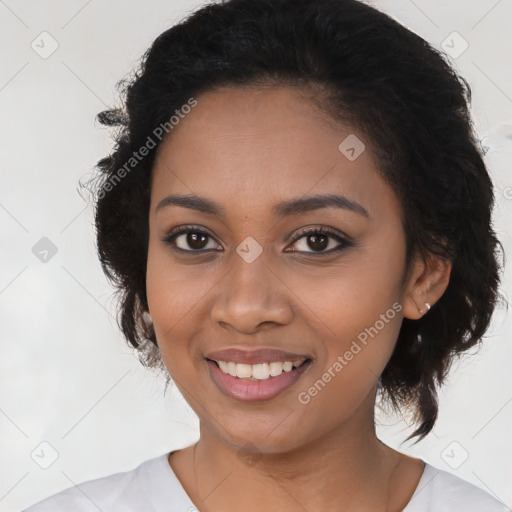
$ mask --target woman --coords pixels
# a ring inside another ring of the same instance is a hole
[[[491,225],[493,187],[472,133],[468,110],[469,89],[439,54],[422,39],[377,10],[355,0],[234,0],[207,6],[159,36],[144,57],[140,70],[126,86],[125,108],[100,113],[102,123],[119,127],[114,152],[99,162],[96,210],[97,245],[104,271],[122,293],[119,324],[145,364],[165,370],[200,419],[200,440],[192,446],[146,461],[133,471],[107,476],[69,489],[27,509],[31,512],[68,510],[293,511],[506,511],[507,507],[475,486],[382,444],[374,432],[374,407],[378,398],[411,415],[418,426],[411,437],[424,438],[433,428],[437,415],[436,393],[454,357],[478,343],[488,327],[499,292],[498,242]]]

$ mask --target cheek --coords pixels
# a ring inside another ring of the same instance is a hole
[[[377,381],[392,354],[402,321],[401,280],[405,258],[405,247],[396,233],[392,244],[388,245],[376,241],[374,250],[369,247],[350,258],[346,258],[344,265],[322,280],[323,287],[309,288],[307,298],[315,315],[308,315],[325,349],[318,361],[318,368],[302,389],[304,393],[302,403],[310,403],[312,411],[317,409],[334,420],[351,413],[362,401]],[[337,405],[332,410],[324,406],[331,402]],[[387,234],[388,241],[394,238]],[[303,282],[304,290],[308,289]]]
[[[383,317],[362,316],[338,323],[338,336],[325,343],[327,353],[318,362],[318,367],[301,388],[297,398],[299,403],[303,405],[309,418],[321,418],[326,428],[345,420],[354,414],[358,407],[369,398],[369,394],[376,384],[393,351],[401,323],[400,304],[396,302],[394,306],[384,310]]]
[[[301,296],[303,302],[307,307],[304,312],[314,328],[330,347],[334,346],[341,351],[361,334],[360,339],[364,342],[366,330],[376,326],[382,343],[393,344],[397,336],[401,321],[402,297],[401,280],[403,269],[402,255],[376,246],[376,250],[367,250],[355,252],[344,260],[344,263],[316,280],[312,287],[311,276],[303,275],[295,283],[294,291]]]
[[[171,254],[171,249],[164,246],[157,240],[151,240],[149,246],[146,279],[146,286],[148,303],[155,326],[160,326],[160,332],[166,332],[169,328],[180,329],[180,324],[186,324],[190,317],[195,315],[196,309],[201,307],[201,303],[205,301],[212,286],[211,280],[208,278],[209,274],[202,265],[180,265],[173,261]]]
[[[187,273],[178,271],[175,265],[171,265],[171,260],[165,248],[155,247],[158,242],[150,242],[149,246],[146,279],[146,288],[148,303],[152,318],[159,347],[166,364],[167,355],[172,351],[180,351],[184,343],[172,343],[172,341],[182,339],[183,329],[187,328],[191,314],[198,305],[203,295],[201,280],[187,278]]]

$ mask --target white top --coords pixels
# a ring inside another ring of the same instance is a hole
[[[107,512],[198,512],[168,462],[167,453],[141,463],[136,469],[88,481],[76,487],[70,487],[30,507],[23,512]],[[413,496],[403,512],[511,512],[507,507],[479,488],[449,473],[426,464],[423,474]]]

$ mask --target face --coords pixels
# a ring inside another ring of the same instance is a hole
[[[403,316],[402,304],[408,292],[405,274],[405,241],[399,200],[377,172],[368,141],[345,126],[326,119],[304,92],[287,87],[245,88],[222,88],[197,96],[197,104],[174,128],[160,146],[153,170],[149,224],[150,230],[147,271],[147,292],[149,307],[162,357],[172,378],[203,424],[225,443],[238,448],[250,443],[266,454],[294,449],[344,427],[372,428],[374,395],[378,379],[392,353]],[[316,196],[339,196],[330,202]]]

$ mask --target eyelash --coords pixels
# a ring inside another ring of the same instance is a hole
[[[294,244],[299,240],[310,235],[324,235],[335,239],[340,245],[336,248],[328,251],[316,252],[315,251],[309,252],[293,250],[289,252],[294,252],[316,256],[330,255],[341,251],[355,245],[349,239],[341,236],[337,233],[330,229],[325,227],[319,228],[314,227],[312,228],[307,228],[299,232],[291,243]],[[190,225],[177,228],[171,231],[163,240],[166,244],[170,245],[172,249],[184,253],[194,253],[198,254],[210,251],[213,249],[186,250],[175,246],[174,242],[177,237],[183,234],[193,233],[203,235],[215,240],[211,234],[200,228]]]

